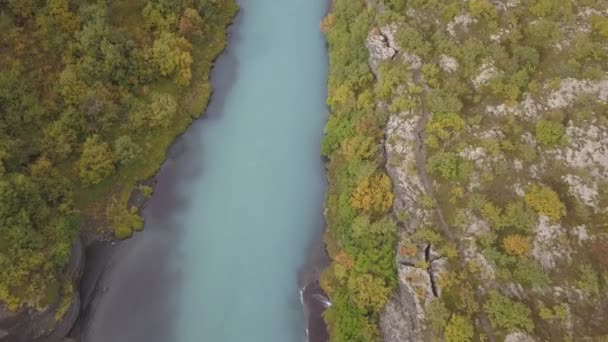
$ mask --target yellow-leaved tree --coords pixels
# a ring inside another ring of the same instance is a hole
[[[393,201],[393,195],[391,191],[391,182],[387,175],[383,173],[377,173],[369,177],[361,179],[357,184],[351,198],[351,204],[354,208],[359,210],[364,213],[374,215],[385,213],[391,208]]]

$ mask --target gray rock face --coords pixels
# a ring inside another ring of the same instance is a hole
[[[398,48],[395,39],[395,35],[397,31],[396,25],[390,25],[378,29],[372,30],[369,35],[366,44],[369,54],[369,64],[374,74],[377,74],[379,65],[383,61],[392,59],[398,54]]]
[[[529,335],[523,332],[519,332],[515,332],[511,333],[505,337],[505,342],[533,342],[536,340]]]
[[[563,244],[559,244],[559,239],[563,239],[566,234],[565,228],[560,224],[552,224],[548,218],[544,216],[540,216],[538,225],[536,229],[536,235],[533,244],[532,254],[540,263],[544,269],[549,270],[554,268],[557,262],[565,258],[569,258],[570,251]]]
[[[416,291],[422,288],[422,293],[426,294],[427,290],[425,289],[430,281],[428,273],[422,269],[409,266],[401,266],[399,270],[400,285],[398,291],[389,302],[386,306],[380,318],[380,325],[383,337],[385,342],[391,342],[414,341],[420,340],[419,336],[422,324],[424,320],[424,308],[418,297]]]
[[[424,192],[423,184],[416,172],[411,172],[411,166],[415,164],[415,149],[418,138],[417,124],[421,117],[413,112],[405,112],[391,116],[387,125],[385,147],[387,159],[387,171],[393,183],[393,190],[395,194],[394,211],[407,213],[409,217],[407,222],[401,229],[403,234],[399,242],[399,248],[404,247],[408,242],[404,235],[412,234],[415,230],[433,217],[432,212],[419,207],[418,201]],[[386,306],[381,316],[380,325],[384,341],[390,342],[413,341],[421,341],[425,318],[425,308],[435,297],[432,286],[431,273],[426,269],[416,266],[421,262],[426,261],[427,257],[425,253],[426,244],[416,243],[416,252],[412,255],[397,255],[399,287],[397,292]],[[436,281],[440,278],[443,271],[443,260],[437,259],[429,264]]]
[[[73,291],[71,293],[69,299],[60,297],[58,301],[40,312],[33,308],[25,308],[16,312],[10,312],[0,307],[0,342],[53,342],[62,340],[70,331],[80,312],[80,299],[77,286],[84,266],[84,254],[82,242],[77,238],[71,254],[71,258],[66,268],[64,275],[67,279],[71,279]]]

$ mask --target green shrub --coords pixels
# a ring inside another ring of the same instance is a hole
[[[448,180],[453,181],[461,179],[466,179],[471,171],[471,167],[470,163],[464,160],[455,153],[441,151],[428,158],[426,166],[427,170],[433,175]]]
[[[425,101],[428,110],[434,115],[438,115],[454,113],[459,113],[463,106],[463,103],[459,99],[457,95],[442,89],[438,89],[430,92]]]
[[[497,13],[496,9],[494,5],[491,1],[487,0],[470,0],[469,3],[469,10],[473,16],[480,17],[484,17],[488,19],[494,19],[497,17]]]
[[[552,320],[558,320],[564,322],[568,317],[568,308],[567,304],[563,304],[557,305],[552,308],[545,307],[544,305],[541,305],[539,311],[539,315],[542,319],[547,321]]]
[[[536,125],[536,140],[543,145],[550,146],[559,144],[563,144],[567,142],[567,138],[565,135],[565,130],[563,125],[559,122],[544,120],[540,120]]]
[[[450,319],[445,329],[445,342],[469,342],[473,340],[474,332],[474,328],[472,324],[469,319],[460,315],[454,314]]]
[[[152,195],[153,191],[153,188],[150,186],[145,185],[141,185],[140,184],[139,189],[144,197],[147,198],[148,198]]]
[[[550,188],[545,186],[533,185],[526,193],[524,198],[528,206],[540,214],[548,217],[553,222],[559,221],[561,217],[565,215],[566,211],[564,204],[560,200],[558,194]]]
[[[425,132],[428,134],[434,135],[441,139],[446,139],[458,133],[463,130],[465,126],[465,122],[459,114],[451,113],[442,115],[433,115],[427,123]]]
[[[86,140],[83,146],[83,150],[77,165],[78,172],[83,182],[92,185],[100,183],[105,178],[114,172],[114,157],[107,144],[97,135],[93,135]]]
[[[592,24],[593,30],[602,37],[607,38],[608,38],[608,17],[606,17],[595,15],[597,16],[592,16],[591,20]]]
[[[491,291],[483,306],[483,310],[487,313],[492,325],[496,329],[501,329],[505,331],[510,331],[518,329],[530,332],[534,329],[534,324],[530,317],[531,313],[530,309],[523,304],[514,301],[496,291]]]
[[[327,123],[325,127],[325,134],[322,141],[321,152],[323,156],[328,156],[339,147],[342,142],[354,134],[354,130],[350,121],[335,115],[329,116],[329,118]]]
[[[426,325],[430,328],[434,335],[440,337],[443,333],[445,328],[450,317],[450,311],[446,307],[444,301],[440,298],[431,302],[426,309],[426,313],[425,317],[426,321]]]
[[[548,281],[548,277],[546,273],[542,270],[541,266],[536,261],[527,259],[520,259],[516,264],[515,269],[513,272],[514,281],[515,280],[520,283],[524,286],[530,288],[541,288],[547,285]]]
[[[114,143],[114,153],[118,160],[121,165],[127,165],[134,161],[141,153],[141,148],[136,144],[132,140],[129,136],[123,135],[116,139]]]
[[[368,310],[371,312],[377,312],[382,309],[387,302],[391,291],[390,287],[387,286],[382,278],[376,277],[370,274],[365,274],[351,277],[348,281],[348,289],[353,295],[353,301],[359,308]]]
[[[600,288],[599,281],[599,277],[597,273],[591,265],[581,265],[579,268],[579,278],[576,283],[577,287],[589,293],[594,294],[598,294]]]
[[[125,239],[131,237],[134,230],[139,230],[143,229],[143,219],[139,215],[135,207],[128,209],[115,198],[113,198],[106,210],[106,217],[113,229],[116,238],[121,239]]]
[[[501,218],[501,225],[504,227],[512,228],[521,232],[531,232],[535,228],[537,223],[537,219],[535,213],[521,201],[517,201],[508,204],[505,209]]]

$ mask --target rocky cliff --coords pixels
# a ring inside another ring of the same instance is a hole
[[[366,40],[370,67],[375,75],[375,89],[391,88],[390,96],[376,101],[376,112],[389,112],[383,140],[387,172],[393,184],[393,213],[399,222],[396,265],[400,285],[379,319],[384,341],[411,341],[439,339],[458,341],[476,339],[518,341],[549,340],[592,340],[608,335],[607,265],[602,259],[607,246],[606,216],[608,200],[603,189],[608,178],[606,161],[608,98],[608,42],[604,25],[608,22],[606,4],[575,1],[563,6],[554,1],[478,1],[452,1],[445,7],[435,2],[370,2],[367,7],[377,18]]]

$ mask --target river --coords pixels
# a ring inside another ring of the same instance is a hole
[[[240,12],[231,28],[228,48],[217,61],[211,77],[215,91],[205,114],[170,149],[168,158],[158,174],[155,193],[144,210],[145,229],[130,240],[99,248],[114,251],[110,253],[89,250],[88,257],[92,265],[110,254],[112,258],[105,267],[83,329],[84,341],[235,342],[247,341],[272,342],[305,341],[306,323],[300,297],[300,287],[309,280],[302,276],[311,244],[318,243],[323,224],[322,207],[325,180],[320,152],[320,143],[327,110],[325,106],[327,61],[324,38],[317,27],[327,8],[327,0],[242,0]],[[85,275],[84,284],[94,282]]]

